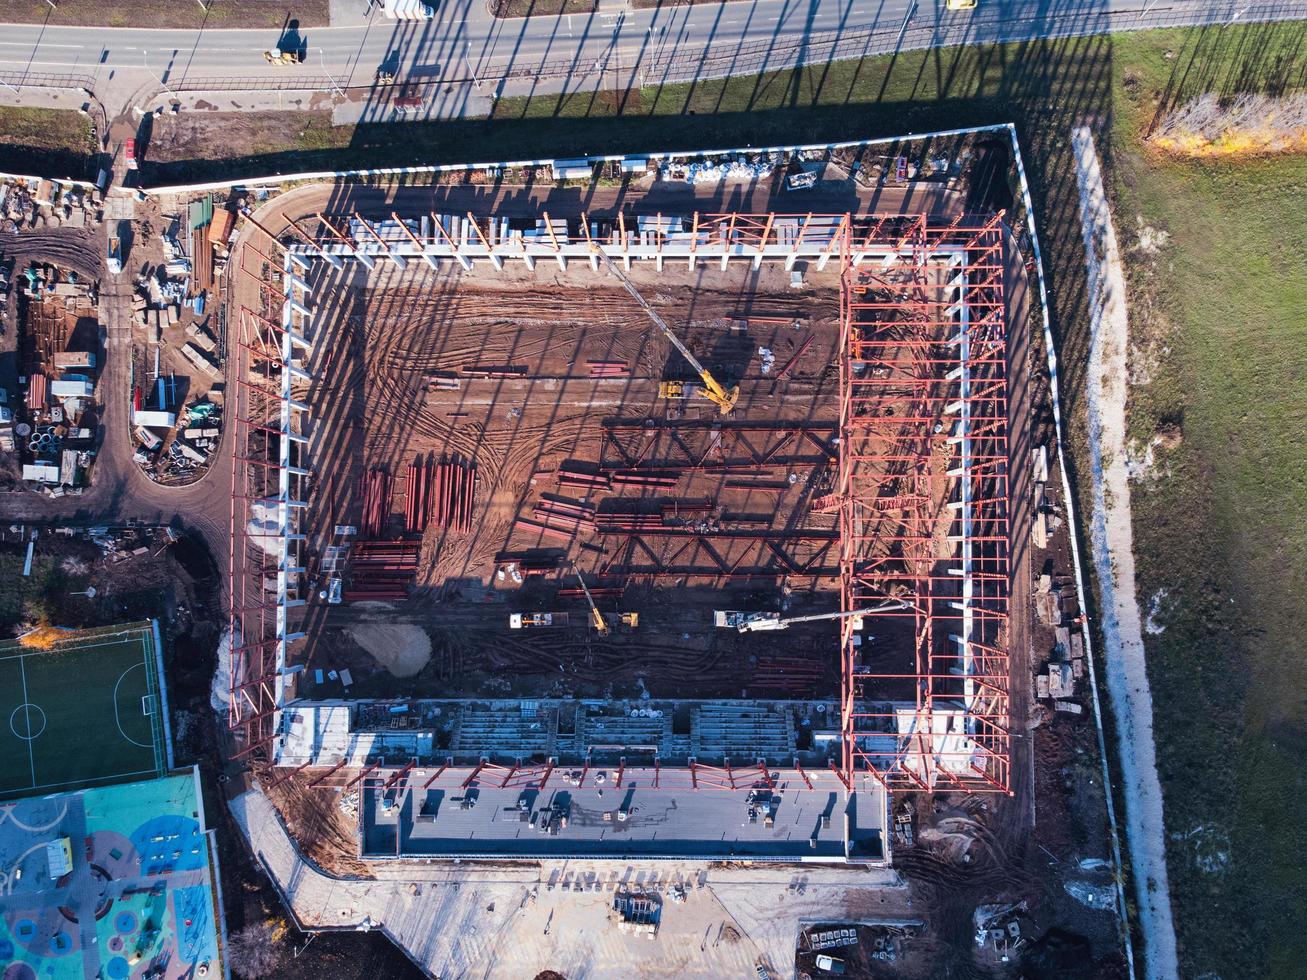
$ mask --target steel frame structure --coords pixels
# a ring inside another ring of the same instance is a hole
[[[905,670],[888,651],[855,643],[856,623],[841,621],[843,770],[846,780],[868,771],[894,790],[1011,792],[1008,686],[1009,576],[1008,396],[1002,213],[981,221],[958,220],[946,227],[932,227],[924,216],[899,218],[884,229],[900,244],[877,263],[858,269],[846,245],[841,291],[839,508],[842,609],[852,611],[900,598],[906,607],[869,618],[907,621],[912,639],[912,664]]]
[[[280,710],[287,702],[288,647],[304,635],[294,631],[290,621],[295,608],[304,605],[301,548],[305,537],[301,525],[307,503],[308,445],[304,423],[308,406],[296,397],[295,388],[311,380],[304,364],[311,353],[310,286],[299,274],[310,267],[306,259],[282,248],[271,234],[249,218],[270,240],[267,253],[249,241],[243,242],[236,276],[244,285],[257,291],[259,310],[242,305],[237,316],[237,341],[229,347],[229,375],[233,378],[231,419],[233,428],[229,609],[229,630],[231,657],[229,728],[236,740],[233,757],[270,758],[269,746],[276,734]],[[246,264],[251,252],[260,259],[257,272]],[[257,535],[248,532],[253,521],[260,529]]]
[[[605,421],[603,445],[600,454],[600,466],[609,468],[642,469],[708,470],[755,469],[768,466],[819,466],[833,461],[838,454],[832,442],[839,431],[836,422],[763,423],[722,420],[665,420],[654,427],[639,421]]]
[[[238,455],[234,464],[232,536],[246,542],[241,563],[233,550],[232,626],[235,637],[231,726],[244,734],[244,752],[256,751],[273,737],[275,712],[284,705],[288,610],[297,603],[306,446],[299,434],[306,406],[290,397],[292,382],[309,377],[296,360],[308,352],[308,285],[291,274],[319,259],[338,269],[351,260],[371,269],[380,259],[402,269],[415,258],[434,269],[453,259],[465,270],[485,260],[498,270],[511,258],[533,269],[537,260],[585,262],[600,270],[598,250],[629,268],[633,262],[721,263],[813,263],[819,270],[838,260],[841,273],[838,483],[817,509],[838,514],[838,531],[813,543],[745,534],[741,554],[723,555],[712,535],[686,534],[666,560],[639,533],[631,534],[609,564],[635,576],[838,576],[845,612],[903,599],[904,611],[876,613],[909,626],[912,664],[905,668],[856,643],[855,620],[841,620],[841,758],[834,770],[849,791],[871,776],[889,789],[1010,792],[1008,420],[1002,214],[936,226],[920,215],[780,214],[618,215],[600,222],[541,219],[530,229],[496,216],[426,214],[371,222],[356,213],[290,221],[284,251],[281,325],[255,310],[242,310],[237,372],[237,447],[257,432],[276,438],[277,459]],[[609,432],[606,443],[630,468],[666,465],[663,452],[681,468],[766,464],[784,453],[830,454],[807,426],[777,427],[759,449],[747,427],[720,429],[736,457],[715,459],[718,449],[683,422],[674,432]],[[272,568],[243,532],[255,500],[276,505],[278,549]],[[276,364],[281,386],[253,380],[255,366]],[[263,580],[276,570],[275,601]],[[259,474],[276,471],[276,494]],[[838,567],[823,560],[838,549]]]

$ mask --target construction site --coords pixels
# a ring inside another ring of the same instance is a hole
[[[220,653],[234,753],[261,774],[235,810],[256,848],[281,847],[255,829],[270,802],[300,849],[329,872],[364,883],[382,867],[475,861],[497,869],[591,862],[597,889],[636,894],[602,869],[655,860],[677,881],[685,868],[825,865],[838,889],[860,873],[882,907],[866,940],[866,962],[888,963],[910,946],[927,976],[945,947],[1001,963],[1059,917],[1085,915],[1084,889],[1111,897],[1096,879],[1052,891],[1026,863],[1038,795],[1049,799],[1039,841],[1082,854],[1107,852],[1101,790],[1073,797],[1071,776],[1093,735],[1082,714],[1089,691],[1061,507],[1050,482],[1047,421],[1036,423],[1027,266],[1003,210],[967,208],[965,188],[870,206],[820,212],[700,210],[594,188],[583,211],[524,195],[468,208],[459,188],[406,190],[384,201],[322,188],[242,211],[232,252],[228,422],[234,431],[230,641]],[[389,934],[432,973],[478,960],[423,944],[440,930],[420,904],[387,920]],[[976,886],[938,894],[920,921],[898,873],[932,891],[973,876]],[[1118,942],[1110,914],[1078,925],[1098,953]],[[778,919],[768,961],[795,938]],[[857,911],[838,900],[825,908],[832,923]],[[370,905],[363,883],[341,916]]]
[[[433,763],[468,766],[465,784],[543,782],[555,764],[584,768],[596,755],[741,791],[774,784],[776,766],[854,787],[1011,792],[1008,647],[1024,628],[1009,617],[1013,576],[1009,473],[1029,470],[1012,377],[1024,384],[1024,343],[1012,350],[1004,285],[1008,268],[1001,215],[639,214],[517,216],[429,213],[313,214],[245,246],[250,302],[238,314],[246,356],[236,480],[243,545],[233,604],[242,614],[234,708],[249,750],[300,768],[361,766],[390,789],[405,769]],[[342,751],[323,731],[270,723],[293,697],[313,701],[407,696],[374,721],[357,707],[348,732],[384,728],[373,749]],[[602,732],[586,732],[594,701],[604,705]]]

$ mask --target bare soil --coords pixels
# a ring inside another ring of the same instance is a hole
[[[830,489],[834,451],[833,349],[838,340],[838,296],[833,275],[810,276],[811,288],[793,292],[782,270],[748,275],[703,269],[632,273],[649,300],[717,375],[742,388],[741,403],[727,425],[753,423],[764,429],[735,435],[713,428],[719,413],[706,399],[666,400],[657,391],[661,379],[694,380],[693,372],[616,283],[575,262],[564,277],[555,266],[481,274],[377,272],[368,283],[342,283],[324,291],[330,333],[310,398],[331,465],[319,472],[312,505],[313,547],[321,555],[333,527],[361,521],[360,476],[379,466],[397,477],[385,538],[403,537],[405,470],[413,459],[455,454],[476,464],[472,531],[427,526],[413,596],[385,614],[350,606],[309,612],[309,666],[352,670],[355,696],[489,694],[638,693],[641,683],[654,697],[833,695],[838,689],[838,668],[829,654],[829,623],[789,631],[784,639],[711,628],[714,608],[833,612],[834,515],[812,512],[811,502]],[[550,502],[620,513],[655,515],[706,502],[711,512],[670,520],[675,529],[722,532],[706,544],[691,536],[599,534],[590,529],[559,537],[520,524]],[[359,623],[371,621],[425,630],[434,651],[430,664],[399,685],[357,642]],[[675,488],[617,487],[601,492],[558,484],[560,468],[683,466],[688,461],[705,465],[684,471]],[[577,589],[577,571],[591,587],[625,589],[597,600],[604,613],[638,612],[639,627],[600,638],[588,629],[584,597],[557,593]],[[510,612],[567,611],[566,629],[509,631]],[[514,582],[513,567],[540,557],[556,563],[548,574]],[[623,362],[630,378],[593,379],[587,361]],[[522,376],[480,379],[467,374],[469,365],[513,366]],[[760,541],[753,532],[812,534],[816,539]],[[788,424],[811,426],[811,438],[778,431]],[[651,436],[643,427],[647,418],[672,427]],[[457,389],[434,386],[435,376],[457,378]],[[764,375],[759,347],[775,356]],[[802,350],[785,379],[774,375]]]
[[[187,112],[163,115],[154,119],[145,155],[151,163],[239,158],[298,149],[319,149],[325,146],[344,145],[353,131],[352,127],[332,128],[330,96],[319,93],[309,96],[287,96],[285,111],[269,112],[242,111],[242,92],[221,94]]]

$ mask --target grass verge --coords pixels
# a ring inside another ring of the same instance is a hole
[[[81,177],[86,173],[95,150],[89,119],[74,111],[23,107],[0,106],[0,170],[38,175]]]
[[[493,16],[499,18],[514,18],[536,16],[555,16],[567,14],[588,14],[594,12],[598,6],[597,0],[490,0],[489,6]]]
[[[300,27],[320,27],[329,24],[329,0],[301,0],[285,5],[258,0],[208,0],[207,10],[194,0],[60,0],[54,9],[44,0],[0,0],[0,22],[79,26],[175,28],[280,28],[289,17],[298,20]]]
[[[1141,605],[1154,623],[1147,642],[1168,827],[1168,866],[1187,975],[1297,977],[1307,956],[1307,906],[1298,872],[1307,843],[1307,671],[1297,650],[1307,627],[1302,591],[1307,579],[1307,413],[1302,396],[1307,370],[1307,227],[1299,216],[1307,213],[1307,155],[1195,162],[1150,153],[1131,137],[1146,112],[1130,87],[1114,138],[1118,221],[1131,248],[1132,372],[1131,434],[1141,453],[1151,445],[1154,466],[1132,492]]]

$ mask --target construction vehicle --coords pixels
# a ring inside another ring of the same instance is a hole
[[[904,609],[908,607],[903,601],[893,601],[880,606],[856,610],[785,618],[781,618],[779,613],[754,613],[750,614],[728,613],[724,615],[737,617],[734,624],[740,633],[783,630],[800,623],[830,620],[854,619],[853,628],[857,630],[861,629],[861,618],[867,615]],[[718,625],[723,625],[719,620]]]
[[[263,51],[264,59],[272,64],[283,65],[298,65],[303,61],[301,53],[298,51],[285,50],[278,48]]]
[[[606,622],[604,617],[598,608],[583,578],[578,570],[574,568],[573,570],[580,584],[590,609],[591,620],[597,633],[602,637],[609,635],[610,629]]]
[[[123,272],[121,240],[116,234],[109,237],[106,261],[107,269],[110,274],[117,275]]]
[[[592,244],[591,249],[603,262],[608,272],[616,278],[668,340],[683,356],[703,381],[703,388],[699,389],[702,395],[717,405],[722,415],[730,414],[734,409],[739,397],[739,385],[728,390],[719,383],[676,335],[656,311],[649,305],[626,275],[612,262],[599,245]]]
[[[564,627],[568,625],[569,617],[566,612],[536,612],[528,613],[510,614],[509,625],[511,629],[548,628]]]

